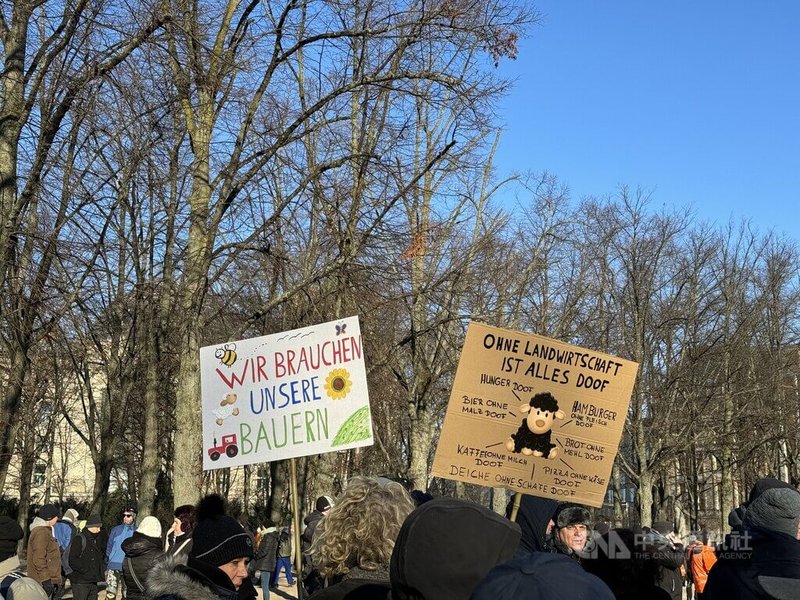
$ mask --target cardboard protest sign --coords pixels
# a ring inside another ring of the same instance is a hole
[[[358,317],[350,318],[267,336],[200,348],[201,396],[203,415],[203,468],[210,469],[243,465],[371,445],[373,441],[366,375]]]
[[[434,476],[487,486],[502,487],[537,496],[552,497],[597,507],[602,505],[612,467],[618,448],[638,368],[636,363],[539,336],[497,328],[473,322],[469,326],[452,390],[432,469]]]

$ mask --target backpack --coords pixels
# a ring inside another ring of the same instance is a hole
[[[86,544],[86,540],[82,533],[83,532],[75,531],[66,547],[63,550],[61,556],[61,567],[64,575],[68,576],[73,572],[73,568],[69,565],[69,557],[72,544],[78,536],[81,540],[81,553],[85,552]]]

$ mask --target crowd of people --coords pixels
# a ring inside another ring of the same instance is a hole
[[[728,517],[732,530],[716,547],[702,531],[682,544],[671,522],[655,522],[652,527],[621,529],[591,522],[590,512],[584,506],[526,495],[503,516],[468,501],[408,491],[402,484],[382,477],[354,477],[338,497],[321,496],[306,519],[301,538],[302,572],[292,573],[293,542],[291,529],[266,522],[255,531],[226,513],[224,499],[209,495],[198,504],[178,507],[168,531],[151,515],[136,523],[135,509],[124,510],[121,522],[106,535],[99,515],[90,515],[79,530],[77,512],[70,508],[61,516],[57,506],[43,505],[30,526],[26,572],[15,553],[24,531],[15,520],[0,516],[0,593],[5,600],[61,600],[68,579],[75,600],[97,598],[103,581],[107,600],[254,600],[260,584],[262,600],[268,600],[281,570],[291,586],[299,575],[301,595],[312,600],[562,600],[679,600],[692,597],[702,600],[800,599],[800,491],[773,478],[757,481],[746,502]]]

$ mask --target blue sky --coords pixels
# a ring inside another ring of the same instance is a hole
[[[538,0],[535,5],[542,18],[521,43],[517,61],[502,61],[499,73],[516,81],[510,93],[500,104],[500,119],[505,131],[494,163],[500,176],[515,170],[548,170],[569,186],[573,199],[611,194],[622,184],[652,192],[652,206],[693,207],[698,219],[724,224],[730,219],[749,218],[761,230],[772,229],[800,241],[800,69],[800,2],[794,0],[669,2],[641,1]]]

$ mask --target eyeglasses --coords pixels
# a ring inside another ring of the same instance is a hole
[[[124,513],[123,517],[130,518],[134,516],[134,515],[130,513]]]

